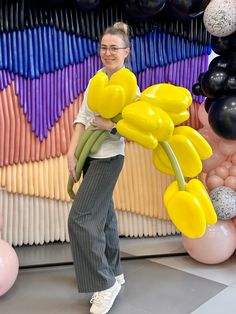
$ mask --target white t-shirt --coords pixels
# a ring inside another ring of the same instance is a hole
[[[117,134],[114,135],[110,134],[109,138],[106,139],[102,144],[100,148],[97,153],[93,154],[89,154],[89,157],[96,158],[107,158],[112,157],[118,155],[124,155],[125,153],[125,147],[124,138],[117,133]],[[90,110],[87,104],[87,99],[89,84],[88,85],[84,94],[84,98],[78,113],[75,119],[73,124],[80,123],[84,125],[86,129],[87,128],[89,127],[91,122],[95,117],[99,115],[99,114],[94,112]],[[140,93],[140,91],[138,87],[137,88],[137,97],[139,97]],[[104,71],[105,73],[105,68],[103,68],[99,71]]]

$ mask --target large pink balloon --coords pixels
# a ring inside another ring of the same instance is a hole
[[[207,225],[206,231],[204,235],[200,238],[196,238],[192,239],[182,235],[182,241],[183,245],[190,256],[194,259],[200,262],[207,264],[217,264],[226,261],[234,252],[236,248],[236,228],[231,220],[227,220],[223,221],[219,220],[215,225]]]
[[[3,218],[1,214],[0,215],[0,233],[2,231],[3,227]]]
[[[18,274],[19,264],[18,258],[15,251],[10,244],[3,240],[0,240],[0,296],[4,294],[11,288],[14,283],[16,279]]]

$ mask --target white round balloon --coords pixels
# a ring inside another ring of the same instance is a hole
[[[235,32],[236,30],[236,0],[212,0],[205,9],[203,17],[203,21],[206,28],[209,33],[217,37],[224,37],[229,35]]]

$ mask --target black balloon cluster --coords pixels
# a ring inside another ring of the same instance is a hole
[[[192,90],[195,95],[201,95],[206,97],[205,104],[205,108],[208,113],[208,117],[209,123],[214,132],[225,139],[236,139],[236,32],[226,37],[218,37],[212,36],[211,45],[214,52],[219,55],[210,62],[208,71],[200,74],[197,83],[193,85]]]
[[[158,14],[157,19],[162,18],[162,16],[166,19],[166,18],[181,20],[189,20],[198,16],[202,14],[207,5],[211,0],[188,0],[190,1],[182,0],[122,0],[123,6],[128,18],[133,21],[140,21],[149,19],[154,16]],[[161,15],[157,13],[164,13]]]

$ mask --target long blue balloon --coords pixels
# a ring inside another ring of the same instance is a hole
[[[76,64],[82,62],[91,55],[97,55],[98,51],[98,42],[61,31],[59,31],[52,27],[43,26],[36,28],[23,30],[10,33],[0,33],[0,69],[5,69],[24,76],[34,78],[38,77],[44,73],[51,73],[58,69],[62,69],[70,64]],[[209,45],[203,45],[196,42],[191,42],[185,38],[162,32],[160,32],[155,27],[153,31],[141,36],[134,36],[132,39],[132,49],[131,62],[134,73],[142,72],[149,67],[158,67],[187,58],[194,57],[211,52]]]

